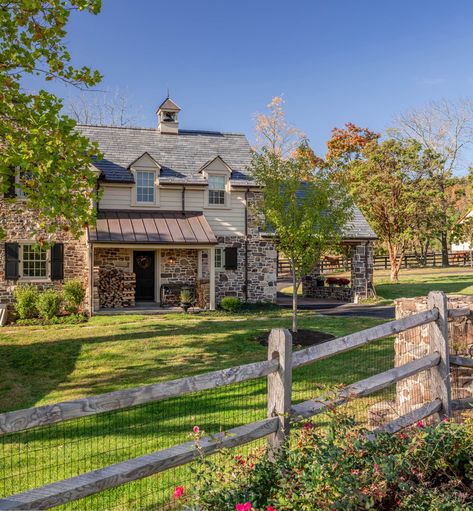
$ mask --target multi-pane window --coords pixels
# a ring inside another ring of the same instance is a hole
[[[136,171],[136,191],[137,195],[136,200],[140,203],[155,203],[155,173],[148,171]]]
[[[47,250],[32,244],[27,244],[22,246],[22,277],[27,278],[47,278]]]
[[[209,176],[208,179],[209,194],[208,199],[208,203],[212,205],[225,205],[225,176]]]
[[[26,195],[23,188],[18,185],[20,184],[24,185],[26,181],[31,180],[33,176],[31,172],[27,172],[21,171],[18,177],[17,178],[16,195],[17,197],[22,199],[26,198]]]
[[[224,257],[224,249],[222,248],[216,248],[215,251],[215,267],[217,270],[222,269],[223,269],[224,263],[223,265]]]

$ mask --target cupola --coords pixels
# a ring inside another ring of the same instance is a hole
[[[178,134],[178,115],[181,109],[168,97],[161,103],[157,110],[158,120],[158,131],[162,134]]]

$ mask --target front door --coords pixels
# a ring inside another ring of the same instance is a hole
[[[136,276],[136,284],[135,301],[155,301],[155,251],[134,251],[133,270]]]

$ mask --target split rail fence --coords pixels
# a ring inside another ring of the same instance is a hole
[[[0,510],[35,509],[48,509],[114,488],[188,463],[202,454],[209,455],[223,449],[242,445],[266,437],[269,449],[277,449],[288,435],[291,421],[315,416],[331,408],[379,391],[423,371],[431,371],[432,400],[374,430],[373,435],[380,431],[395,432],[435,414],[439,416],[450,416],[454,410],[469,409],[473,403],[471,399],[451,400],[450,365],[473,367],[473,360],[465,357],[456,357],[449,354],[448,337],[448,317],[467,316],[470,309],[448,309],[446,294],[432,291],[429,295],[429,310],[405,318],[392,321],[324,343],[293,352],[291,334],[286,329],[273,329],[270,334],[267,360],[167,382],[103,394],[97,396],[0,414],[0,434],[8,434],[83,417],[131,407],[263,377],[267,377],[267,418],[247,424],[201,439],[199,448],[191,441],[66,479],[2,498],[0,502]],[[295,368],[364,346],[374,341],[427,324],[430,332],[430,352],[423,357],[356,382],[338,391],[335,397],[323,401],[309,400],[292,405],[292,373]]]

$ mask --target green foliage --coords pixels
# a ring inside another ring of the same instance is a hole
[[[220,303],[220,307],[225,311],[230,312],[238,312],[241,308],[242,304],[240,299],[237,297],[227,296],[222,299]]]
[[[20,320],[29,320],[38,316],[37,301],[39,295],[37,287],[32,285],[18,285],[14,292],[15,301],[14,308]]]
[[[39,325],[43,326],[50,325],[59,325],[63,324],[68,325],[72,325],[84,323],[88,321],[88,317],[84,314],[72,314],[65,316],[55,316],[49,319],[34,318],[32,319],[24,319],[16,321],[16,326],[34,326]]]
[[[64,282],[63,290],[63,294],[64,298],[66,304],[65,307],[67,311],[73,314],[77,314],[85,298],[85,290],[82,281],[78,279],[72,279]]]
[[[245,457],[230,457],[227,452],[216,459],[201,459],[197,465],[197,483],[189,499],[189,509],[207,511],[218,509],[222,511],[234,510],[237,504],[250,502],[253,511],[265,511],[271,506],[279,511],[358,510],[395,510],[406,511],[417,510],[448,511],[473,510],[473,476],[471,447],[473,439],[473,426],[471,422],[462,425],[445,421],[434,427],[426,427],[421,422],[411,431],[398,434],[380,434],[373,440],[367,439],[366,432],[354,426],[351,419],[335,414],[326,429],[308,421],[297,430],[293,429],[291,442],[278,454],[274,462],[269,461],[267,454],[260,449]]]
[[[39,294],[36,304],[39,314],[42,319],[49,320],[58,315],[60,311],[63,300],[63,297],[61,293],[53,289],[47,289]]]
[[[0,138],[2,145],[0,156],[0,192],[5,192],[15,173],[26,196],[26,206],[37,214],[38,238],[42,239],[46,233],[62,229],[69,230],[76,236],[83,232],[84,226],[94,221],[94,213],[91,206],[96,196],[96,176],[90,165],[93,157],[99,155],[98,148],[74,130],[75,122],[61,114],[62,102],[55,96],[43,89],[35,93],[27,93],[20,82],[25,75],[43,76],[46,81],[56,79],[82,87],[90,87],[100,82],[101,75],[87,67],[77,68],[71,65],[71,57],[65,45],[66,27],[71,12],[76,10],[97,14],[101,7],[101,0],[60,0],[53,2],[45,0],[14,0],[10,2],[3,2],[0,11],[0,59],[2,71],[0,75]],[[5,228],[0,221],[0,235],[4,234]]]
[[[191,303],[192,301],[192,294],[190,290],[186,289],[182,289],[180,293],[180,299],[181,303]]]

